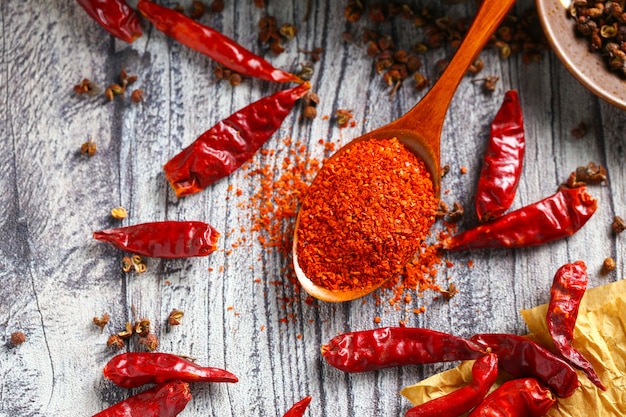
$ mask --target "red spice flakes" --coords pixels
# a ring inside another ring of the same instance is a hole
[[[379,324],[381,322],[381,318],[378,316],[377,315],[374,319],[374,323]]]
[[[396,139],[360,141],[329,162],[311,187],[307,198],[301,210],[297,250],[300,265],[308,278],[316,284],[328,289],[369,288],[394,278],[401,274],[407,261],[417,252],[421,241],[425,239],[434,221],[438,205],[430,175],[423,162]]]
[[[467,174],[468,170],[468,168],[466,167],[461,167],[460,169],[460,173],[464,175],[465,174]]]

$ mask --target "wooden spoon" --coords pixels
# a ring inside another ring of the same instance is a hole
[[[395,137],[423,160],[431,173],[436,194],[439,195],[440,183],[440,137],[447,110],[457,87],[472,62],[487,42],[516,0],[483,0],[472,24],[458,50],[440,78],[420,102],[405,114],[396,120],[373,131],[354,139],[330,158],[335,158],[351,146],[358,142],[373,139],[387,139]],[[316,285],[308,278],[299,266],[297,254],[297,241],[300,212],[296,220],[293,247],[293,261],[296,275],[304,290],[312,296],[321,300],[333,302],[347,301],[362,297],[380,287],[384,281],[372,287],[356,290],[330,290]]]

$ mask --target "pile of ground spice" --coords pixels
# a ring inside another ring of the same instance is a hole
[[[418,253],[434,222],[438,203],[430,175],[423,161],[410,151],[396,139],[392,138],[358,142],[334,158],[328,161],[309,190],[307,198],[302,207],[297,239],[297,249],[299,264],[309,279],[318,286],[333,290],[346,290],[376,287],[382,283],[402,275],[408,260]]]

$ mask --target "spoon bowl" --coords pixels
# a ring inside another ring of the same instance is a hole
[[[422,159],[431,174],[435,195],[439,195],[441,178],[440,171],[440,137],[448,107],[460,82],[469,66],[497,28],[515,0],[484,0],[481,5],[465,37],[456,53],[441,76],[420,102],[402,116],[388,124],[378,128],[353,140],[338,151],[330,158],[336,158],[356,143],[368,140],[396,138],[412,152]],[[375,285],[363,289],[331,290],[317,285],[308,278],[298,263],[297,248],[300,212],[296,220],[293,244],[293,258],[294,270],[299,281],[305,291],[312,296],[323,301],[335,302],[348,301],[362,297],[375,290],[385,283],[384,279]]]

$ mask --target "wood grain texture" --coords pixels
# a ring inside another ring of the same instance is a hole
[[[202,364],[226,368],[240,376],[239,384],[192,386],[194,398],[180,416],[279,416],[305,395],[314,396],[307,416],[401,416],[411,405],[397,393],[401,388],[449,367],[444,365],[392,369],[364,375],[346,375],[324,364],[318,347],[340,332],[374,327],[374,317],[381,316],[380,326],[405,323],[463,335],[492,331],[522,334],[527,330],[517,311],[547,302],[553,274],[563,263],[583,259],[589,266],[591,287],[624,277],[623,238],[609,229],[614,215],[626,215],[625,141],[626,113],[595,98],[570,75],[552,53],[546,52],[540,62],[525,66],[519,56],[503,61],[494,53],[485,53],[483,74],[500,76],[496,91],[489,96],[469,77],[463,80],[450,107],[442,138],[442,163],[452,167],[442,183],[446,203],[461,202],[467,211],[462,228],[477,223],[471,204],[490,125],[506,89],[519,89],[527,134],[526,162],[514,209],[552,194],[576,167],[592,161],[606,166],[611,179],[607,186],[594,186],[590,192],[599,199],[599,211],[579,233],[568,239],[537,248],[448,254],[453,267],[441,266],[439,279],[450,278],[462,291],[449,302],[418,297],[398,310],[371,297],[343,304],[307,303],[283,274],[289,262],[275,252],[264,250],[250,233],[251,211],[245,206],[259,185],[244,168],[200,193],[178,200],[165,180],[161,165],[211,126],[246,105],[283,87],[249,78],[236,88],[215,80],[212,61],[164,36],[143,21],[144,35],[130,46],[107,35],[73,0],[49,2],[8,0],[0,2],[0,185],[0,354],[0,417],[91,415],[131,394],[104,381],[100,371],[113,354],[106,346],[107,335],[138,317],[149,317],[160,340],[159,350],[193,356]],[[264,55],[276,66],[295,72],[307,56],[297,51],[323,47],[322,61],[316,64],[312,83],[320,98],[317,119],[303,123],[297,107],[265,147],[277,155],[256,154],[254,163],[278,166],[299,141],[306,145],[306,156],[322,159],[325,154],[319,140],[342,144],[403,114],[425,94],[406,85],[392,97],[362,47],[340,41],[345,30],[359,34],[364,22],[351,27],[343,18],[344,1],[312,0],[308,21],[305,1],[271,0],[265,10],[257,9],[250,0],[227,0],[224,12],[200,19],[258,53],[267,53],[256,41],[258,19],[266,13],[297,25],[299,32],[282,56]],[[218,251],[206,258],[186,260],[148,260],[145,274],[123,274],[120,268],[121,252],[91,239],[93,230],[165,219],[205,220],[224,233]],[[122,68],[140,78],[134,87],[145,90],[144,103],[75,95],[71,87],[86,76],[103,87],[115,81]],[[400,48],[409,48],[421,34],[409,24],[398,21],[377,28],[394,35]],[[454,17],[474,15],[474,1],[449,7],[427,0],[411,4],[444,9]],[[424,72],[435,79],[434,63],[454,52],[444,48],[424,55]],[[356,127],[339,129],[332,118],[336,109],[352,109]],[[185,311],[182,326],[167,328],[165,319],[174,307]],[[79,155],[80,145],[91,137],[99,149],[92,159]],[[618,269],[609,275],[599,274],[604,257],[615,257]],[[121,222],[110,219],[109,209],[122,205],[131,215]],[[90,321],[106,312],[112,321],[102,334]],[[10,334],[18,329],[26,334],[27,342],[17,348],[9,345]],[[589,129],[584,138],[575,140],[570,131],[583,120]],[[531,0],[518,0],[517,10],[530,8]],[[412,308],[426,306],[425,314],[414,315]]]

